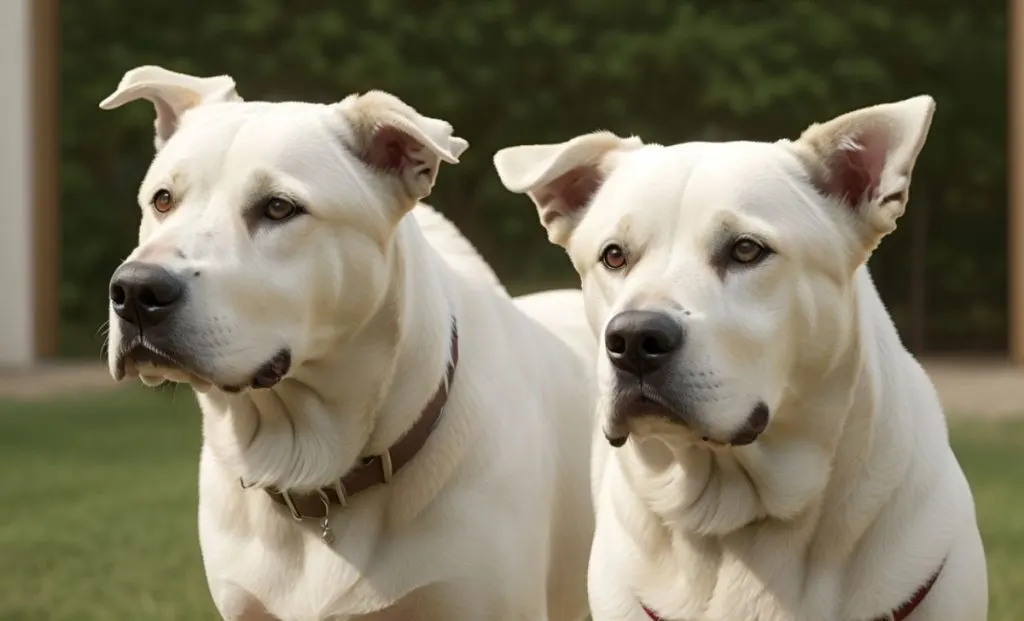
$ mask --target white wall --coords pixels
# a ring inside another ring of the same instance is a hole
[[[35,361],[32,267],[33,253],[31,141],[30,98],[30,0],[0,0],[0,117],[0,265],[0,365],[29,365]]]

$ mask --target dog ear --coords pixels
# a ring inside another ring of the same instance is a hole
[[[838,201],[842,207],[856,214],[871,249],[886,235],[894,230],[898,219],[904,212],[908,197],[913,168],[926,140],[936,105],[933,97],[923,95],[897,102],[878,105],[850,112],[825,123],[811,125],[794,144],[809,171],[812,182],[819,192]]]
[[[536,205],[540,221],[547,231],[550,242],[564,247],[593,197],[615,164],[612,153],[637,149],[644,145],[638,137],[623,138],[605,130],[578,136],[561,144],[523,145],[504,148],[494,155],[493,162],[502,183],[510,192],[527,194]]]
[[[138,66],[126,72],[115,91],[98,105],[101,109],[110,110],[139,99],[149,100],[154,106],[156,114],[154,146],[159,151],[178,128],[181,116],[188,110],[201,104],[217,102],[242,101],[241,97],[236,93],[234,80],[229,76],[198,77],[176,72],[157,66]]]
[[[451,164],[458,164],[460,155],[470,146],[466,140],[453,136],[453,128],[447,121],[424,116],[395,96],[381,91],[370,91],[364,94],[349,96],[337,105],[349,125],[350,133],[346,140],[347,145],[362,161],[375,170],[395,176],[409,200],[409,207],[430,194],[434,184],[442,161]]]

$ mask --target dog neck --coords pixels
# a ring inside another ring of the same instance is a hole
[[[359,458],[384,452],[413,426],[443,379],[449,362],[454,313],[449,303],[447,271],[410,216],[401,222],[391,243],[391,287],[371,318],[328,356],[302,364],[274,388],[231,395],[216,391],[198,395],[204,411],[204,441],[215,457],[248,485],[306,491],[329,485],[350,470]]]

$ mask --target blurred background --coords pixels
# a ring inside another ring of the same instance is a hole
[[[491,0],[459,1],[175,0],[7,0],[0,7],[0,70],[7,83],[0,103],[0,176],[10,192],[0,207],[0,280],[8,294],[0,300],[0,437],[0,619],[213,619],[199,564],[194,521],[198,416],[189,392],[111,391],[99,358],[109,276],[136,241],[139,213],[134,194],[152,156],[152,107],[140,102],[109,113],[96,107],[130,67],[149,63],[199,75],[231,74],[245,99],[336,101],[353,92],[383,88],[427,114],[448,120],[471,145],[459,166],[444,167],[429,201],[457,224],[515,293],[577,283],[567,260],[546,241],[531,202],[502,189],[490,161],[495,150],[515,143],[559,141],[599,127],[657,142],[795,137],[809,124],[860,107],[928,92],[939,102],[931,133],[916,169],[908,214],[871,260],[873,276],[909,348],[924,358],[950,412],[956,446],[976,490],[993,571],[993,620],[1015,619],[1014,592],[1024,588],[1024,503],[1015,500],[1015,456],[1024,446],[1024,372],[1005,361],[1024,352],[1011,349],[1008,159],[1008,3],[1002,0],[898,2],[875,0]]]
[[[135,192],[152,156],[152,108],[142,103],[108,113],[96,108],[128,68],[145,63],[161,64],[186,73],[233,75],[241,95],[250,99],[336,101],[351,93],[376,88],[392,92],[428,115],[449,120],[471,146],[459,166],[445,168],[429,201],[451,216],[510,286],[573,283],[571,267],[547,242],[529,201],[504,191],[489,159],[498,148],[529,141],[559,141],[600,127],[658,142],[795,137],[810,123],[859,107],[928,92],[939,102],[934,124],[918,168],[907,218],[873,258],[873,274],[903,334],[920,351],[1005,351],[1007,339],[1006,6],[1002,1],[903,3],[857,0],[565,1],[484,0],[421,3],[395,0],[353,2],[253,0],[151,2],[118,0],[89,0],[61,5],[61,349],[68,354],[96,354],[96,328],[107,316],[102,292],[114,267],[135,244],[138,216]]]

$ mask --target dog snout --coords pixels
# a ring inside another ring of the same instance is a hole
[[[109,289],[109,296],[113,310],[121,319],[142,329],[149,328],[157,325],[167,318],[183,300],[185,291],[185,283],[179,278],[166,269],[155,264],[139,262],[129,262],[120,266],[113,274]]]
[[[682,348],[684,341],[684,330],[681,324],[666,313],[653,311],[634,311],[621,312],[612,318],[605,329],[605,343],[607,354],[613,365],[619,370],[636,375],[657,370],[678,351]]]

